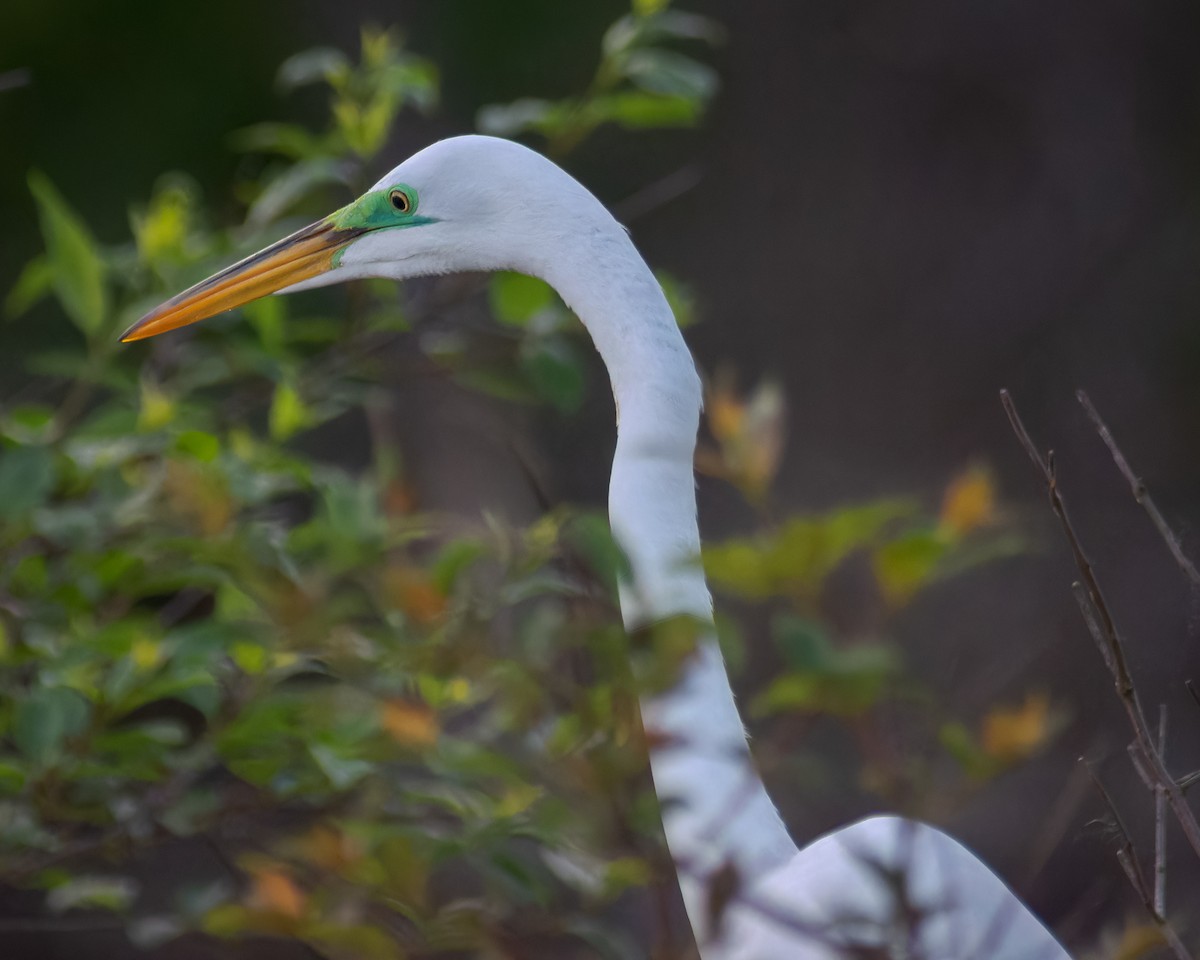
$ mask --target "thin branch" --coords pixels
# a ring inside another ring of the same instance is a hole
[[[1181,789],[1186,791],[1200,781],[1200,770],[1198,770],[1179,778],[1178,782]]]
[[[1111,432],[1100,416],[1085,390],[1078,390],[1076,396],[1099,435],[1109,450],[1118,469],[1129,484],[1134,498],[1144,509],[1169,549],[1177,564],[1194,585],[1200,586],[1200,572],[1183,551],[1180,541],[1168,524],[1152,498],[1143,480],[1135,474],[1116,442]]]
[[[1185,686],[1198,706],[1200,706],[1200,692],[1192,679],[1185,680]]]
[[[612,214],[623,224],[627,224],[684,195],[699,185],[704,175],[704,170],[698,163],[691,163],[645,186],[612,206]]]
[[[1110,674],[1115,674],[1117,667],[1108,641],[1098,621],[1096,613],[1086,587],[1079,581],[1073,581],[1072,586],[1072,591],[1089,632],[1093,639]]]
[[[1155,861],[1154,908],[1158,916],[1165,917],[1166,865],[1166,794],[1161,786],[1156,786],[1155,793]],[[1165,760],[1168,723],[1167,706],[1160,703],[1159,712],[1158,743],[1159,756]]]
[[[1121,838],[1121,845],[1117,852],[1117,856],[1132,885],[1146,908],[1153,914],[1153,904],[1149,887],[1141,871],[1131,836],[1112,797],[1097,774],[1092,764],[1083,757],[1079,757],[1080,761],[1085,767],[1093,785],[1105,804]]]
[[[1194,851],[1200,856],[1200,826],[1183,793],[1166,768],[1145,717],[1129,670],[1122,639],[1090,561],[1071,522],[1058,484],[1052,451],[1044,459],[1023,423],[1007,390],[1001,390],[1001,402],[1018,440],[1042,475],[1052,510],[1058,519],[1073,555],[1095,616],[1094,622],[1085,615],[1090,630],[1098,628],[1097,642],[1107,647],[1111,657],[1106,659],[1119,698],[1130,722],[1142,758],[1146,760],[1152,781],[1164,790],[1167,801]]]

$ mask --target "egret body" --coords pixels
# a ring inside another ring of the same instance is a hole
[[[897,817],[875,817],[849,825],[798,850],[754,770],[723,660],[711,629],[712,601],[697,560],[700,548],[692,464],[702,396],[696,369],[661,288],[623,229],[592,194],[549,160],[518,144],[490,137],[466,136],[438,142],[403,162],[354,203],[187,290],[153,311],[127,331],[123,340],[142,339],[207,317],[264,295],[367,277],[405,278],[464,271],[512,270],[542,278],[553,286],[584,323],[609,372],[617,409],[618,433],[608,506],[613,534],[629,558],[632,576],[620,589],[622,616],[630,629],[684,614],[709,625],[673,689],[643,699],[643,723],[654,732],[651,765],[670,851],[678,870],[685,905],[704,960],[841,960],[869,955],[928,960],[1070,960],[1064,950],[1001,880],[961,844],[930,826]],[[715,925],[709,913],[709,882],[717,873],[734,880],[735,893]]]

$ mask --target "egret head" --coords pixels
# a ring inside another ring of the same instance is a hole
[[[567,229],[580,205],[600,207],[590,194],[551,162],[516,143],[487,137],[467,136],[441,141],[407,159],[351,204],[206,279],[149,312],[121,336],[123,341],[142,339],[187,325],[275,292],[305,289],[363,277],[399,279],[458,271],[512,269],[539,274],[541,262],[555,250],[553,231]]]

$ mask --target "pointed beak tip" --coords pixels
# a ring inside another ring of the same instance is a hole
[[[120,335],[119,342],[126,343],[150,338],[224,312],[326,272],[333,267],[335,254],[362,231],[337,231],[326,221],[319,221],[197,284],[146,314]]]

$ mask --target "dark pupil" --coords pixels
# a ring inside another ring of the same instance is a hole
[[[391,201],[394,208],[401,212],[407,212],[409,205],[409,201],[406,195],[398,191],[391,194]]]

